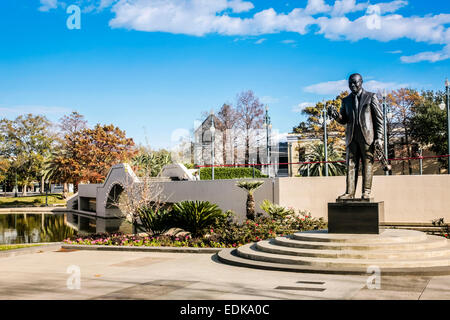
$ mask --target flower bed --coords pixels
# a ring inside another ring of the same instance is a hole
[[[313,218],[309,214],[286,216],[282,219],[273,219],[272,217],[260,216],[253,220],[246,220],[243,224],[239,224],[232,221],[226,221],[210,229],[204,236],[193,237],[190,235],[165,235],[153,236],[131,235],[119,233],[109,234],[97,234],[86,236],[76,236],[63,240],[68,244],[86,245],[127,246],[149,246],[158,247],[162,246],[175,247],[218,248],[234,248],[252,242],[263,240],[294,233],[294,232],[318,229],[322,229],[327,227],[322,218],[319,219]]]

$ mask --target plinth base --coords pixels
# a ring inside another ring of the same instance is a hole
[[[331,234],[379,234],[379,226],[380,222],[384,222],[384,202],[372,202],[350,201],[343,202],[328,203],[328,232]]]

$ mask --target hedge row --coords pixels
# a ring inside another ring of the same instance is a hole
[[[267,178],[268,176],[261,173],[260,169],[254,169],[250,167],[219,167],[214,169],[214,179],[230,179],[249,178],[253,178],[253,169],[254,171],[254,178]],[[200,180],[211,180],[212,173],[212,169],[209,167],[205,168],[200,168]]]

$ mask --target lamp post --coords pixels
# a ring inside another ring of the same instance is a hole
[[[323,121],[324,133],[324,145],[325,163],[325,176],[328,177],[328,159],[327,140],[327,121],[328,117],[326,105],[326,103],[324,100],[323,104],[324,106],[322,112],[323,116],[321,120]]]
[[[270,178],[271,169],[270,164],[271,159],[270,158],[270,152],[269,148],[270,144],[270,136],[269,131],[271,128],[272,127],[270,117],[268,113],[268,106],[266,106],[266,111],[264,121],[264,126],[266,129],[266,150],[268,169],[268,174]]]
[[[214,138],[215,133],[214,120],[213,114],[211,111],[211,125],[210,129],[211,135],[211,153],[212,174],[211,176],[213,181],[214,179],[214,148],[215,148],[214,144],[215,136]]]
[[[450,98],[449,83],[448,79],[446,79],[445,84],[446,89],[445,93],[446,97],[446,103],[442,102],[439,106],[441,110],[447,109],[446,110],[447,114],[447,144],[448,142],[447,161],[448,166],[447,169],[447,174],[450,174],[450,156],[449,158],[450,152]]]
[[[44,185],[46,198],[45,202],[45,206],[48,207],[48,190],[49,186],[48,184],[49,182],[47,181],[46,180]]]
[[[383,118],[384,138],[384,151],[386,159],[388,158],[388,145],[387,126],[387,105],[386,101],[387,95],[386,90],[384,90],[383,95]],[[385,171],[385,175],[389,175],[389,171]]]
[[[17,182],[17,171],[15,174],[15,190],[14,188],[15,192],[14,198],[15,197],[19,196],[17,194],[18,189]]]
[[[447,117],[447,137],[448,149],[448,153],[446,154],[450,155],[450,99],[449,82],[447,78],[445,82],[446,90],[446,97]],[[450,158],[447,158],[448,168],[448,174],[450,174]]]

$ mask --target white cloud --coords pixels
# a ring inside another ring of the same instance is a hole
[[[254,43],[256,44],[260,44],[267,40],[266,38],[262,38],[258,40]]]
[[[260,101],[264,104],[275,104],[279,102],[279,99],[271,96],[264,96],[260,98]]]
[[[419,16],[405,16],[394,13],[409,4],[407,0],[396,0],[384,2],[348,0],[336,0],[332,6],[324,0],[308,0],[305,8],[295,8],[287,13],[278,13],[272,7],[244,17],[238,14],[254,9],[253,2],[244,0],[79,0],[80,4],[95,4],[99,10],[110,7],[115,16],[108,24],[113,28],[123,28],[151,32],[164,32],[200,36],[213,33],[232,36],[255,36],[285,32],[293,32],[304,35],[312,30],[315,25],[320,29],[316,32],[331,40],[358,41],[364,39],[386,42],[405,38],[413,41],[431,44],[450,45],[450,30],[447,26],[450,22],[450,14],[442,14]],[[424,61],[436,62],[450,58],[450,52],[446,50],[431,52],[424,52],[401,58],[404,63]],[[40,0],[41,6],[38,10],[47,11],[58,6],[58,0]],[[346,15],[358,12],[358,16],[351,19]]]
[[[324,3],[326,2],[323,0],[308,0],[308,1],[307,5],[305,9],[305,13],[308,14],[312,15],[320,13],[325,13],[331,11],[332,8],[328,5]]]
[[[394,54],[401,54],[402,52],[402,50],[395,50],[393,51],[388,51],[385,53]]]
[[[368,3],[356,3],[356,0],[336,0],[331,13],[332,16],[342,16],[348,13],[360,11],[365,9],[368,7]]]
[[[304,88],[304,91],[317,94],[326,95],[334,94],[336,95],[343,91],[348,90],[348,81],[346,80],[340,80],[336,81],[332,81],[324,82],[308,86]]]
[[[450,45],[447,45],[442,51],[434,52],[423,52],[410,56],[403,56],[401,57],[401,61],[405,63],[415,63],[425,61],[432,62],[432,63],[448,59],[450,58]]]
[[[445,44],[450,41],[450,36],[449,32],[444,26],[444,24],[450,23],[450,14],[442,14],[420,18],[422,17],[404,17],[400,15],[394,15],[378,16],[380,28],[369,28],[372,18],[368,15],[363,16],[353,21],[350,20],[346,17],[335,17],[331,18],[325,17],[321,17],[317,19],[320,29],[318,33],[323,34],[326,38],[334,40],[344,40],[357,41],[365,38],[375,40],[386,42],[397,39],[406,38],[419,42],[424,42],[438,44]]]
[[[332,81],[324,82],[308,86],[304,88],[304,91],[307,92],[322,95],[337,95],[343,91],[350,91],[348,87],[348,80],[339,80],[337,81]],[[402,88],[411,86],[409,84],[405,83],[387,82],[383,82],[375,80],[371,80],[363,83],[363,88],[368,91],[372,92],[376,92],[381,91],[385,89],[390,90]]]
[[[382,82],[374,80],[370,80],[370,81],[365,82],[363,86],[366,90],[373,92],[383,91],[384,89],[388,90],[392,90],[402,88],[406,88],[410,87],[410,84],[406,83],[386,82]]]
[[[271,136],[272,143],[273,142],[286,142],[289,134],[288,132],[279,132],[278,129],[272,129]]]
[[[387,13],[391,13],[395,12],[404,7],[408,5],[408,1],[402,0],[395,0],[395,1],[383,3],[380,3],[376,4],[380,9],[381,10],[381,14]]]
[[[297,42],[294,40],[288,39],[286,40],[281,41],[281,43],[286,44],[293,44]]]
[[[99,6],[98,5],[99,10],[101,10],[110,6],[114,3],[118,1],[119,0],[101,0]]]
[[[238,0],[232,0],[228,2],[229,7],[234,11],[232,12],[238,13],[245,12],[250,10],[254,8],[254,6],[251,2]]]
[[[125,28],[152,32],[157,31],[200,36],[211,33],[216,33],[226,35],[257,35],[275,33],[286,31],[296,32],[302,34],[307,34],[307,27],[313,23],[315,19],[304,13],[302,9],[295,9],[287,14],[279,14],[272,8],[255,13],[251,18],[230,17],[225,10],[242,10],[246,2],[240,0],[232,1],[220,0],[216,1],[202,0],[123,0],[118,2],[112,7],[115,17],[109,23],[112,28]]]
[[[292,108],[292,111],[295,112],[302,112],[306,107],[315,106],[315,103],[309,102],[304,102],[300,103]]]
[[[178,128],[174,130],[173,130],[171,134],[171,142],[175,142],[177,143],[186,140],[188,140],[190,136],[189,130],[182,128]]]
[[[52,9],[56,9],[58,5],[58,1],[56,0],[40,0],[40,2],[41,6],[37,9],[40,11],[46,12]]]

